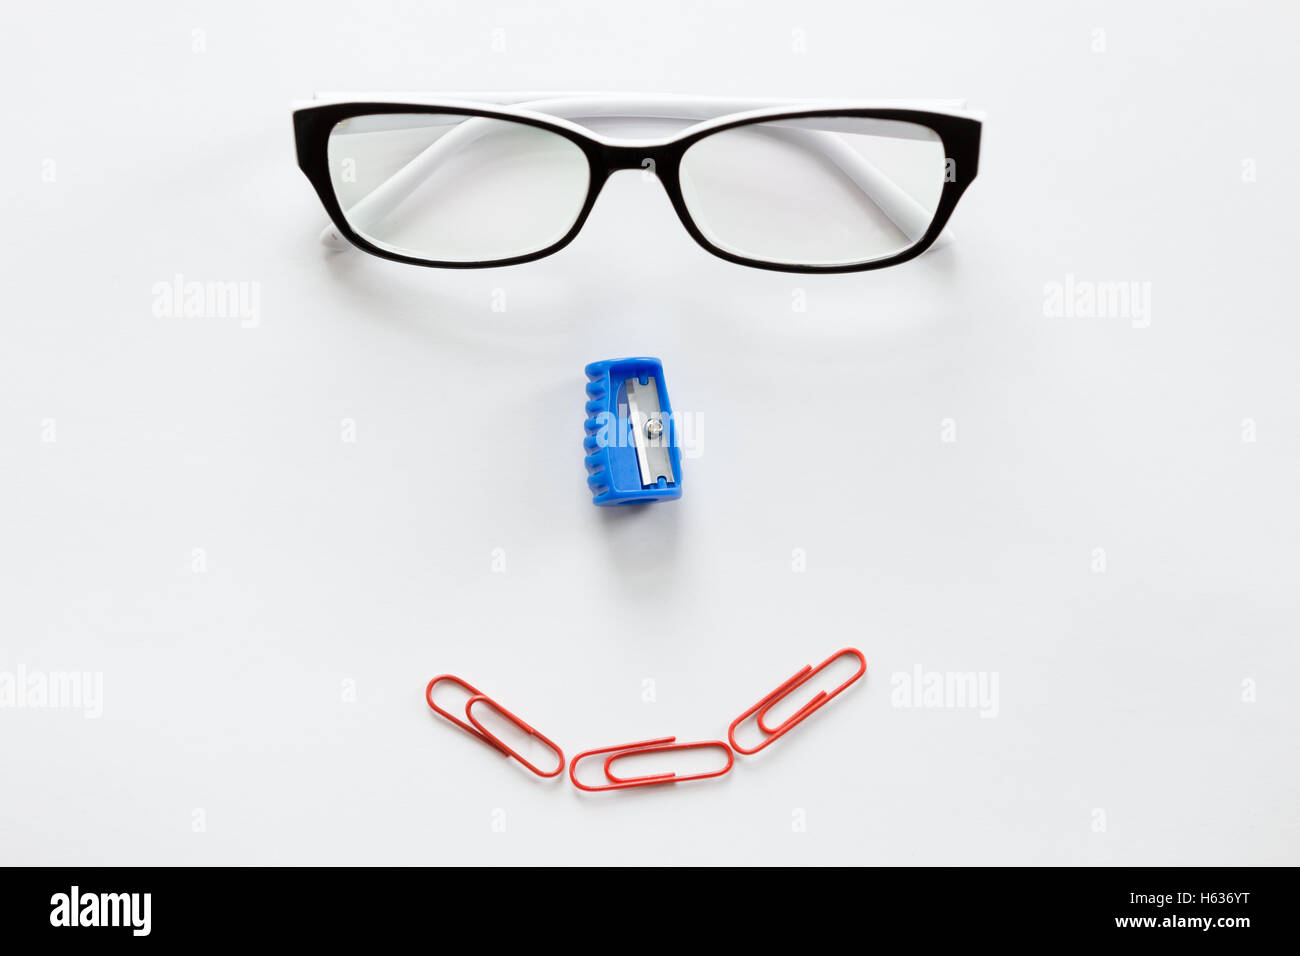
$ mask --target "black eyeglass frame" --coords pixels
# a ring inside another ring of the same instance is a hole
[[[556,253],[570,243],[580,231],[610,175],[624,169],[650,169],[658,176],[684,228],[701,247],[722,259],[754,268],[793,273],[841,273],[867,271],[903,263],[924,253],[942,233],[962,194],[977,176],[982,123],[977,119],[944,113],[900,108],[827,108],[776,110],[689,132],[671,141],[649,145],[618,145],[606,143],[561,124],[503,109],[382,102],[351,102],[308,107],[294,112],[294,126],[299,166],[310,181],[339,234],[360,249],[378,257],[414,265],[443,268],[492,268],[534,261]],[[821,117],[853,117],[908,122],[933,130],[943,143],[946,175],[934,217],[923,236],[898,253],[860,262],[823,265],[773,262],[741,256],[711,242],[693,221],[680,186],[680,163],[687,149],[701,140],[722,131],[765,122]],[[351,227],[334,191],[328,164],[329,134],[340,121],[361,115],[394,114],[445,114],[498,119],[548,130],[576,144],[587,158],[590,174],[587,197],[570,230],[556,242],[536,251],[507,258],[476,261],[431,260],[388,250],[372,243]]]

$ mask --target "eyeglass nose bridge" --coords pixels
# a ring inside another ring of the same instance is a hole
[[[636,146],[604,145],[602,152],[603,163],[607,175],[620,170],[638,169],[658,176],[660,168],[668,158],[667,151],[656,147]]]

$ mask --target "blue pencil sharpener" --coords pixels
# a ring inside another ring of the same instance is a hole
[[[584,445],[588,484],[596,506],[613,506],[669,500],[681,497],[681,467],[677,433],[660,360],[646,356],[593,362],[584,368],[588,378]]]

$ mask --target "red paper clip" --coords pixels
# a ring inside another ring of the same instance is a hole
[[[576,788],[590,792],[601,792],[668,783],[676,783],[722,776],[732,769],[735,755],[724,741],[707,741],[678,744],[674,736],[658,739],[583,752],[575,756],[569,766],[570,779]],[[725,751],[727,755],[726,765],[718,770],[682,776],[672,772],[623,778],[613,773],[612,766],[617,760],[637,755],[695,749],[716,748]],[[582,759],[609,753],[603,765],[604,774],[609,783],[602,786],[590,786],[579,781],[575,770]]]
[[[731,746],[737,752],[747,755],[758,753],[861,678],[866,671],[867,665],[864,655],[855,648],[845,648],[837,652],[815,667],[807,665],[739,716],[729,727],[728,736]],[[821,691],[775,728],[768,726],[766,719],[769,711],[783,701],[789,694],[846,654],[850,654],[858,658],[860,666],[854,674],[832,691]],[[745,748],[736,742],[736,728],[757,712],[757,727],[768,736],[758,745],[750,750]]]
[[[565,756],[558,745],[476,688],[454,675],[445,674],[437,676],[430,681],[426,689],[426,701],[434,711],[505,755],[514,758],[536,775],[547,778],[559,775],[565,768]],[[473,706],[481,701],[506,718],[519,729],[543,742],[555,753],[558,759],[557,769],[549,772],[540,769],[482,725],[473,712]],[[434,688],[440,681],[452,681],[472,694],[465,704],[466,723],[436,704],[432,696]]]

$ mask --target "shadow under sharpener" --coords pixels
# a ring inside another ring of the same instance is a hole
[[[584,445],[588,484],[596,506],[614,506],[669,500],[681,497],[681,468],[677,432],[663,374],[662,363],[657,358],[639,357],[593,362],[584,368],[588,378]]]

